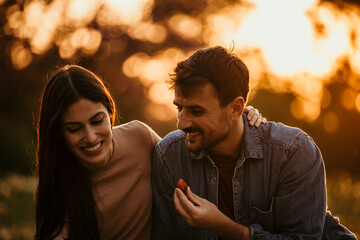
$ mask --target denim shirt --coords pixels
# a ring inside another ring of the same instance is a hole
[[[257,128],[250,126],[244,114],[244,132],[242,140],[242,150],[234,171],[233,180],[233,200],[235,221],[250,228],[251,239],[321,239],[326,213],[326,194],[324,164],[319,149],[308,135],[299,129],[290,127],[280,123],[268,122]],[[153,224],[152,239],[217,239],[217,235],[213,231],[191,227],[175,210],[173,199],[173,195],[179,178],[183,178],[191,188],[192,192],[218,206],[218,191],[219,171],[210,156],[205,152],[194,154],[188,151],[185,141],[185,134],[179,130],[170,133],[155,146],[152,163],[153,207]]]

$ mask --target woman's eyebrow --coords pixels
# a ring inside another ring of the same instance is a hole
[[[104,111],[100,111],[98,112],[92,116],[89,120],[92,120],[101,115],[105,115],[105,112]],[[70,122],[66,122],[62,125],[66,126],[69,125],[77,125],[82,123],[80,122],[68,121]]]
[[[105,112],[104,111],[100,111],[98,112],[89,119],[92,120],[101,115],[105,115]]]

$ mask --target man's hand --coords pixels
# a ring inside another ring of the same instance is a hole
[[[192,226],[209,230],[214,232],[218,235],[225,239],[250,239],[250,231],[248,227],[238,224],[230,219],[219,210],[217,206],[205,199],[198,196],[191,191],[190,187],[188,187],[186,195],[178,188],[175,189],[174,196],[174,202],[176,210],[187,222],[188,224]]]
[[[249,120],[249,124],[252,126],[254,126],[258,127],[262,124],[265,124],[267,121],[268,120],[264,117],[263,117],[261,113],[259,113],[258,109],[254,108],[251,106],[246,106],[244,109],[244,113],[248,114],[247,115],[247,119]]]
[[[178,188],[175,189],[174,196],[174,202],[176,210],[188,223],[189,225],[201,228],[208,229],[213,229],[217,225],[219,221],[224,221],[224,218],[228,218],[224,214],[220,212],[218,208],[212,203],[205,199],[201,198],[193,193],[189,186],[187,189],[187,196]]]

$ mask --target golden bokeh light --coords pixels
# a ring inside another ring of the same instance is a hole
[[[161,59],[155,59],[153,58],[146,61],[140,74],[140,79],[145,86],[148,86],[152,84],[152,83],[161,82],[165,81],[168,77],[168,73],[167,69],[166,62]]]
[[[121,52],[125,49],[126,45],[126,41],[120,38],[111,38],[109,41],[109,43],[111,47],[111,51],[117,53]]]
[[[97,20],[99,24],[106,25],[135,25],[143,19],[148,18],[151,12],[153,5],[153,0],[133,0],[129,1],[129,0],[125,1],[113,0],[103,0],[103,5],[101,11],[98,13]]]
[[[72,48],[77,49],[81,49],[85,54],[89,55],[93,55],[98,49],[100,45],[102,40],[102,36],[100,32],[98,30],[85,28],[80,28],[71,34],[70,40]]]
[[[351,54],[350,59],[351,66],[353,71],[360,75],[360,36],[358,36],[357,39],[359,39],[358,44],[357,42],[358,49],[354,49],[353,54]]]
[[[164,82],[157,82],[150,87],[148,94],[149,97],[153,102],[166,105],[166,104],[174,102],[173,101],[173,92],[169,90],[170,85]]]
[[[352,75],[348,76],[348,82],[349,86],[353,88],[354,90],[359,91],[360,91],[360,75],[356,74],[350,74]]]
[[[17,29],[21,26],[21,22],[22,16],[20,9],[18,5],[13,5],[9,7],[7,11],[7,24],[11,30],[12,29],[14,32],[15,36],[18,36],[16,29]]]
[[[176,14],[169,19],[168,24],[173,31],[183,38],[190,39],[197,39],[198,41],[201,36],[202,28],[202,26],[199,20],[197,19],[184,14]]]
[[[303,119],[305,115],[304,112],[304,107],[301,103],[300,100],[296,99],[295,99],[291,102],[290,107],[290,112],[292,115],[293,116],[298,119]]]
[[[68,1],[68,4],[66,12],[65,10],[67,24],[72,25],[74,25],[80,27],[85,26],[96,16],[98,9],[100,6],[100,1],[96,0],[70,0],[72,1]]]
[[[350,88],[346,89],[342,92],[340,100],[344,108],[349,110],[353,110],[355,107],[356,98],[357,96],[357,92]]]
[[[319,117],[321,109],[320,105],[317,101],[313,101],[310,99],[306,99],[299,97],[298,97],[291,102],[290,107],[290,112],[294,117],[298,119],[303,120],[310,122],[314,121]]]
[[[91,30],[85,31],[87,25],[96,18],[100,24],[106,25],[125,26],[126,29],[133,29],[133,32],[142,33],[141,39],[156,43],[160,43],[164,41],[167,35],[164,27],[158,24],[154,24],[150,22],[142,26],[138,24],[141,20],[146,19],[150,16],[151,10],[154,2],[150,0],[118,1],[112,0],[55,0],[50,2],[43,0],[34,0],[25,4],[22,11],[17,3],[9,7],[6,14],[7,18],[7,22],[4,28],[4,32],[9,35],[13,34],[16,38],[28,40],[31,47],[31,51],[36,54],[43,54],[51,48],[55,43],[59,48],[59,53],[62,58],[71,58],[76,52],[80,48],[85,55],[92,55],[98,50],[102,40],[101,33],[96,30]],[[77,39],[81,38],[81,42],[77,43],[69,38]]]
[[[71,42],[71,36],[69,35],[65,35],[59,46],[59,54],[61,58],[66,59],[70,58],[75,54],[76,50],[72,45]]]
[[[129,35],[133,38],[151,42],[154,43],[160,43],[164,42],[167,36],[167,32],[165,28],[161,25],[157,24],[153,24],[148,22],[141,22],[136,25],[130,27],[128,31]]]
[[[11,45],[11,52],[10,54],[12,63],[14,68],[20,70],[26,67],[30,64],[32,59],[32,55],[29,49],[25,48],[22,42],[18,41],[14,41]]]
[[[330,77],[335,74],[344,58],[352,58],[358,60],[351,65],[360,67],[360,57],[357,55],[360,47],[360,37],[356,38],[356,45],[352,41],[352,35],[360,36],[360,32],[357,26],[360,21],[358,8],[351,8],[347,11],[341,11],[335,8],[330,4],[320,4],[317,0],[297,1],[287,1],[283,0],[269,1],[255,0],[246,5],[241,5],[233,7],[237,12],[222,9],[208,16],[208,29],[204,31],[210,35],[205,39],[208,45],[212,45],[228,43],[233,40],[237,49],[250,52],[259,51],[264,61],[257,66],[247,59],[249,63],[250,74],[257,68],[263,69],[255,71],[254,79],[266,76],[269,80],[270,88],[277,92],[294,92],[297,99],[291,105],[291,112],[294,117],[313,122],[320,114],[322,105],[328,106],[332,97],[323,93],[322,89]],[[243,14],[243,18],[240,22],[236,18],[247,8],[247,14]],[[314,27],[314,22],[323,28],[320,33]],[[256,88],[261,86],[255,83],[252,87],[252,93]],[[358,83],[358,79],[352,81]],[[322,96],[328,99],[322,100]]]
[[[347,90],[341,95],[340,100],[344,107],[350,110],[359,110],[359,101],[357,95],[360,90],[360,77],[355,75],[360,74],[360,11],[358,7],[346,6],[340,10],[330,3],[317,0],[304,0],[298,1],[276,0],[271,1],[255,0],[216,7],[212,3],[199,14],[195,16],[174,12],[163,22],[154,20],[152,13],[155,4],[155,0],[135,0],[129,1],[107,0],[56,0],[52,1],[34,0],[26,3],[22,9],[17,3],[9,7],[6,12],[7,22],[4,27],[5,34],[12,35],[21,40],[28,41],[30,47],[12,47],[11,59],[16,69],[23,69],[32,62],[32,53],[40,55],[57,45],[60,58],[71,59],[79,52],[84,57],[96,56],[96,60],[103,60],[113,52],[123,52],[127,43],[117,35],[103,38],[103,34],[109,29],[114,32],[120,30],[131,38],[144,42],[159,45],[165,42],[170,31],[186,41],[192,41],[209,46],[217,45],[228,46],[234,41],[235,51],[246,63],[250,71],[251,81],[251,99],[259,89],[266,89],[281,93],[292,92],[296,99],[291,103],[291,112],[296,118],[311,122],[317,119],[322,109],[328,107],[331,101],[331,94],[322,89],[341,67],[344,61],[348,61],[354,75],[347,80],[352,90]],[[189,55],[194,51],[184,52],[178,49],[167,50],[151,53],[134,53],[124,61],[122,68],[125,75],[131,78],[138,78],[148,89],[156,89],[157,83],[166,81],[178,61]],[[160,100],[162,93],[151,101],[164,103],[167,98]],[[171,51],[176,52],[182,58],[177,58]],[[95,22],[96,29],[90,27]]]
[[[358,93],[355,99],[355,106],[357,111],[360,112],[360,93]]]
[[[148,97],[150,101],[157,105],[160,105],[163,110],[159,110],[160,112],[164,110],[164,113],[174,111],[174,108],[172,103],[173,97],[173,92],[169,90],[170,85],[166,83],[170,76],[169,75],[172,71],[178,61],[182,60],[185,56],[184,52],[180,49],[176,48],[169,48],[155,54],[151,57],[144,53],[143,52],[137,53],[129,57],[124,63],[122,68],[125,75],[132,78],[137,78],[149,89],[148,93]],[[174,118],[175,115],[171,114],[165,117],[161,113],[154,116],[157,119],[165,119],[169,120]]]
[[[339,119],[336,113],[330,111],[330,112],[325,113],[323,120],[323,125],[325,130],[329,133],[333,133],[337,131],[339,127]]]
[[[125,75],[131,78],[134,78],[139,77],[142,71],[144,64],[145,66],[145,61],[149,59],[150,58],[147,54],[142,52],[139,52],[129,57],[123,64],[122,69]]]
[[[332,99],[331,94],[327,88],[323,88],[322,91],[323,94],[322,95],[321,107],[324,108],[326,108],[330,106]]]
[[[124,74],[130,77],[139,77],[140,81],[146,86],[150,86],[156,83],[162,83],[169,79],[169,75],[174,67],[178,56],[183,56],[182,51],[178,50],[174,48],[170,48],[159,52],[150,57],[145,53],[137,53],[131,56],[124,62],[123,67]]]
[[[146,116],[150,119],[154,119],[158,121],[168,121],[173,120],[176,116],[176,110],[174,106],[171,107],[167,104],[165,104],[167,105],[150,102],[147,106],[145,110],[146,112]]]
[[[304,108],[304,120],[311,122],[315,121],[320,115],[321,110],[320,103],[317,101],[320,100],[315,98],[314,100],[310,99],[306,99],[308,100],[303,102]]]
[[[355,198],[359,198],[360,201],[360,181],[358,181],[358,182],[354,184],[354,188],[353,195]]]
[[[351,194],[352,193],[353,183],[352,177],[349,172],[344,172],[346,173],[341,174],[339,181],[339,187],[340,185],[339,191],[340,189],[340,194],[345,195]]]

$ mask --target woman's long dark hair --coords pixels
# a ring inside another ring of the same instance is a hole
[[[77,65],[68,65],[58,70],[50,80],[44,90],[42,97],[37,132],[37,163],[38,185],[36,195],[36,240],[52,239],[60,233],[66,222],[68,229],[68,239],[82,239],[87,240],[100,239],[99,224],[98,218],[99,214],[92,192],[93,184],[89,173],[79,162],[73,154],[68,149],[65,143],[62,130],[61,121],[62,116],[69,106],[82,98],[88,99],[94,102],[99,102],[103,104],[109,112],[112,125],[115,119],[115,104],[109,92],[100,79],[93,73]]]

